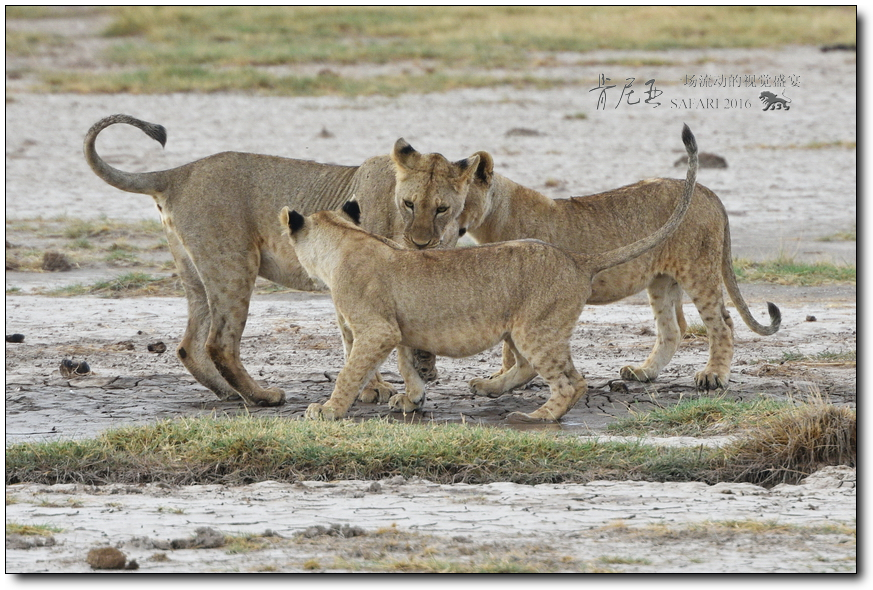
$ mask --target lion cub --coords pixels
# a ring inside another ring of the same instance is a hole
[[[550,422],[559,420],[587,391],[587,384],[572,362],[568,340],[591,291],[592,278],[602,270],[627,261],[660,244],[679,226],[691,201],[697,170],[697,145],[691,130],[685,125],[682,135],[690,160],[684,193],[667,222],[650,236],[609,252],[587,255],[566,251],[536,240],[513,241],[462,249],[419,251],[401,249],[391,241],[369,233],[357,226],[361,214],[357,201],[346,202],[342,212],[324,211],[305,217],[285,206],[279,215],[303,269],[329,286],[336,309],[347,359],[328,402],[310,404],[305,417],[335,419],[343,417],[361,391],[393,349],[398,347],[399,368],[407,391],[388,400],[391,408],[408,411],[419,408],[424,398],[424,383],[412,365],[412,349],[426,350],[438,355],[458,358],[474,355],[504,341],[516,357],[512,369],[486,382],[488,387],[507,392],[540,374],[551,388],[548,402],[530,414],[515,412],[508,417],[511,421]]]

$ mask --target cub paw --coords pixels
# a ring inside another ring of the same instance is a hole
[[[397,394],[389,399],[388,405],[391,411],[395,412],[410,413],[414,412],[420,409],[420,404],[414,403],[406,394]]]
[[[726,389],[729,381],[729,375],[725,374],[721,375],[717,373],[711,372],[704,370],[695,374],[695,382],[697,389],[702,390]]]
[[[538,417],[532,414],[528,414],[520,412],[512,412],[507,416],[506,421],[512,423],[524,423],[528,424],[535,423],[533,424],[556,423],[559,421],[558,420]]]
[[[629,381],[648,382],[652,381],[657,377],[658,373],[643,368],[639,366],[632,366],[628,365],[621,368],[620,371],[620,375],[623,380]]]
[[[397,394],[396,389],[390,384],[382,380],[374,380],[360,393],[359,400],[364,403],[386,403],[393,395]]]
[[[493,378],[477,378],[471,380],[469,383],[470,391],[476,395],[492,398],[496,398],[506,393],[495,388]]]
[[[308,420],[334,420],[338,418],[333,408],[323,406],[322,404],[316,403],[311,403],[305,411],[304,418]]]

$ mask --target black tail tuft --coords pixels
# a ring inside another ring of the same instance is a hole
[[[698,149],[695,136],[693,134],[687,124],[683,124],[682,137],[683,142],[689,155],[693,153],[697,153]]]
[[[768,311],[771,321],[771,325],[778,328],[781,324],[781,313],[779,309],[775,304],[771,302],[767,302]]]

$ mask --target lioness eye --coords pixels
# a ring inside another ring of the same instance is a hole
[[[437,213],[443,213],[447,211],[448,209],[448,207],[446,206],[442,206],[437,208]]]
[[[415,209],[414,208],[414,206],[413,202],[406,200],[405,202],[404,200],[404,205],[411,210]]]

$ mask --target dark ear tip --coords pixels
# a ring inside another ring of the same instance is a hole
[[[347,214],[356,224],[360,225],[360,207],[357,201],[353,200],[349,200],[344,204],[342,208],[343,212]]]
[[[304,217],[294,210],[289,213],[289,220],[288,224],[290,229],[292,233],[297,231],[303,227],[304,223]]]

